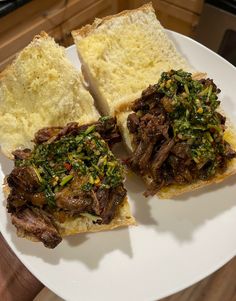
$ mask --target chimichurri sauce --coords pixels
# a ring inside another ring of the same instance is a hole
[[[89,191],[101,188],[107,189],[116,187],[124,181],[124,168],[121,164],[115,157],[109,148],[107,144],[96,130],[96,126],[92,125],[83,132],[76,135],[63,136],[58,140],[52,142],[48,141],[46,143],[36,144],[29,158],[22,160],[16,160],[16,166],[32,166],[41,184],[41,189],[45,194],[49,206],[55,206],[55,193],[61,190],[72,182],[74,178],[80,178],[80,189],[84,191]]]

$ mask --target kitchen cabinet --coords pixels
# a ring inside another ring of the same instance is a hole
[[[43,30],[47,32],[55,38],[57,42],[64,46],[67,46],[73,43],[70,32],[74,29],[78,28],[87,23],[91,23],[95,17],[101,17],[107,15],[116,13],[118,10],[118,1],[108,0],[51,0],[43,1],[33,0],[21,7],[3,17],[0,18],[0,70],[12,61],[16,53],[28,44],[36,34]]]
[[[122,10],[135,8],[150,1],[138,0],[54,0],[40,1],[36,0],[32,0],[14,11],[0,18],[0,70],[10,63],[17,53],[31,41],[34,36],[43,30],[49,33],[60,44],[67,47],[73,43],[71,35],[71,31],[93,21],[97,17],[102,17],[107,15],[114,14]],[[164,27],[181,33],[189,36],[193,36],[198,22],[202,7],[203,0],[153,0],[153,4],[156,10],[158,18]]]
[[[153,5],[155,8],[158,18],[164,27],[171,30],[181,33],[185,35],[194,37],[195,31],[199,21],[199,19],[204,1],[202,0],[153,0]],[[150,2],[143,0],[129,0],[129,8],[133,8],[138,7],[143,4]]]

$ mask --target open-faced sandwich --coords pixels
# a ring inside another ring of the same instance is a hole
[[[218,99],[219,90],[211,78],[195,80],[191,74],[180,70],[176,71],[172,70],[168,72],[163,72],[160,79],[156,85],[149,86],[132,105],[132,113],[128,114],[127,125],[133,150],[127,164],[145,179],[148,185],[145,195],[152,195],[156,193],[161,197],[166,198],[223,180],[228,176],[236,173],[236,135],[234,129],[219,109],[220,103]]]
[[[222,180],[236,172],[236,161],[235,157],[236,141],[235,131],[220,111],[218,96],[219,90],[211,79],[206,79],[198,73],[198,78],[189,72],[193,71],[185,59],[181,56],[157,19],[151,4],[147,4],[135,10],[126,11],[116,15],[97,20],[92,24],[72,32],[82,64],[82,70],[91,90],[102,112],[110,114],[117,119],[125,143],[131,154],[128,160],[128,166],[144,178],[148,186],[145,195],[152,195],[156,193],[161,197],[167,198]]]
[[[65,50],[46,34],[42,33],[38,36],[19,54],[14,62],[1,74],[0,83],[0,142],[3,153],[14,160],[14,168],[6,180],[5,190],[7,195],[7,208],[19,236],[42,242],[46,247],[53,248],[59,244],[63,236],[84,232],[92,232],[111,229],[122,226],[126,226],[136,223],[130,212],[126,190],[123,184],[125,176],[125,170],[121,163],[112,153],[110,147],[121,140],[115,118],[101,117],[94,106],[93,99],[83,84],[81,74],[71,64],[65,55]]]

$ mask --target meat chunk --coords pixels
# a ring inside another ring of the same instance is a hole
[[[36,192],[40,186],[40,183],[38,178],[37,175],[32,167],[28,166],[24,167],[15,167],[10,174],[7,179],[7,180],[9,187],[19,189],[25,191],[32,192]]]
[[[225,155],[227,159],[232,159],[236,157],[236,152],[231,148],[230,144],[226,142],[225,145]]]
[[[61,191],[57,193],[56,194],[56,203],[57,207],[78,213],[91,211],[92,203],[93,205],[93,200],[90,193],[87,193],[82,191],[78,189],[74,191],[70,189],[70,186],[69,188],[65,188]]]
[[[98,214],[102,214],[100,213],[104,212],[105,208],[106,207],[109,200],[109,189],[105,189],[101,187],[100,186],[96,192],[96,198],[98,203],[98,207],[97,208]]]
[[[137,113],[133,113],[129,115],[127,119],[127,126],[130,132],[131,133],[135,133],[137,130],[139,126],[139,119],[137,115],[135,114]]]
[[[47,203],[46,198],[44,192],[30,193],[26,191],[18,189],[13,188],[10,193],[7,199],[7,204],[8,212],[13,212],[18,208],[28,203],[30,203],[36,206],[41,207]]]
[[[62,127],[46,127],[41,129],[35,134],[34,141],[37,144],[41,144],[47,141],[58,134],[61,131]]]
[[[107,142],[109,146],[111,146],[121,141],[121,135],[118,127],[116,122],[116,118],[108,117],[104,117],[106,118],[101,118],[96,124],[96,131],[98,131],[102,138]]]
[[[169,140],[165,141],[156,154],[156,155],[152,163],[152,168],[151,166],[152,174],[154,177],[155,178],[158,171],[161,167],[164,162],[167,158],[170,152],[170,151],[174,144],[174,139]]]
[[[35,208],[28,208],[12,213],[12,223],[17,229],[20,233],[24,233],[34,237],[43,243],[45,247],[50,248],[54,248],[60,243],[62,239],[58,231],[53,222],[53,218],[43,210]]]
[[[127,192],[123,185],[118,185],[118,186],[110,190],[109,195],[109,197],[103,200],[106,200],[106,203],[103,203],[103,209],[101,213],[101,216],[103,220],[102,222],[105,224],[109,224],[112,219],[113,219],[115,215],[117,210],[121,204],[123,202]],[[100,201],[101,203],[101,198]]]
[[[14,157],[15,160],[24,160],[29,158],[31,154],[31,150],[29,149],[26,149],[22,150],[16,150],[12,153]]]
[[[183,142],[178,142],[180,143],[176,143],[171,150],[172,153],[176,156],[180,158],[185,159],[189,158],[188,151],[189,153],[189,145],[187,143]]]

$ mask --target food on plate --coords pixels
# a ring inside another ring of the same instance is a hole
[[[11,152],[18,148],[32,147],[32,138],[37,130],[43,127],[48,126],[64,125],[71,121],[75,121],[82,124],[96,121],[99,117],[92,98],[88,91],[84,88],[81,73],[70,62],[66,57],[64,48],[55,43],[54,39],[43,32],[36,36],[30,44],[20,52],[15,61],[0,74],[0,142],[2,152],[9,157],[12,158]]]
[[[179,53],[159,22],[156,17],[155,12],[151,4],[147,4],[137,9],[123,12],[116,15],[106,17],[102,19],[96,19],[92,25],[87,25],[78,30],[72,32],[74,39],[83,68],[83,73],[90,86],[90,88],[95,96],[101,111],[105,114],[113,116],[128,107],[133,100],[140,96],[142,91],[150,84],[155,84],[159,78],[162,71],[167,71],[170,69],[180,69],[191,70],[191,68],[184,58]]]
[[[135,220],[131,214],[128,202],[126,189],[124,187],[125,170],[122,164],[113,154],[109,148],[121,140],[115,118],[101,117],[94,106],[93,98],[85,87],[80,72],[75,69],[66,57],[64,48],[59,46],[45,32],[38,36],[21,52],[13,63],[1,74],[0,83],[0,116],[1,120],[0,129],[0,142],[3,153],[14,160],[14,169],[6,178],[5,190],[7,199],[7,208],[19,236],[42,242],[47,248],[55,248],[61,241],[63,236],[85,232],[93,232],[112,229],[117,227],[135,224]]]
[[[62,236],[84,232],[92,232],[111,229],[121,226],[126,226],[136,223],[130,213],[126,190],[123,184],[125,173],[124,168],[108,147],[121,140],[114,118],[101,117],[98,122],[85,125],[78,125],[78,123],[70,123],[63,127],[50,127],[39,130],[35,135],[34,148],[14,151],[15,167],[7,178],[7,182],[10,190],[7,200],[7,208],[11,215],[13,225],[17,228],[18,235],[25,237],[42,241],[46,247],[53,248],[62,240]]]
[[[79,56],[81,60],[83,73],[96,100],[102,112],[107,113],[116,117],[125,143],[131,154],[128,161],[129,167],[143,177],[148,185],[145,195],[152,195],[156,193],[161,197],[167,198],[222,180],[236,171],[235,155],[236,143],[234,130],[219,111],[218,89],[212,80],[203,78],[202,74],[192,75],[193,70],[178,51],[158,21],[151,4],[147,4],[135,10],[123,12],[117,15],[95,20],[93,24],[72,32]]]
[[[148,184],[146,195],[153,195],[157,193],[160,197],[169,197],[222,180],[229,175],[236,173],[236,132],[227,122],[226,118],[219,109],[220,103],[218,96],[220,91],[210,78],[197,80],[193,79],[191,73],[172,70],[168,72],[163,72],[160,79],[156,85],[150,85],[132,105],[132,113],[128,115],[127,125],[133,148],[133,152],[128,161],[128,165],[145,179]]]

